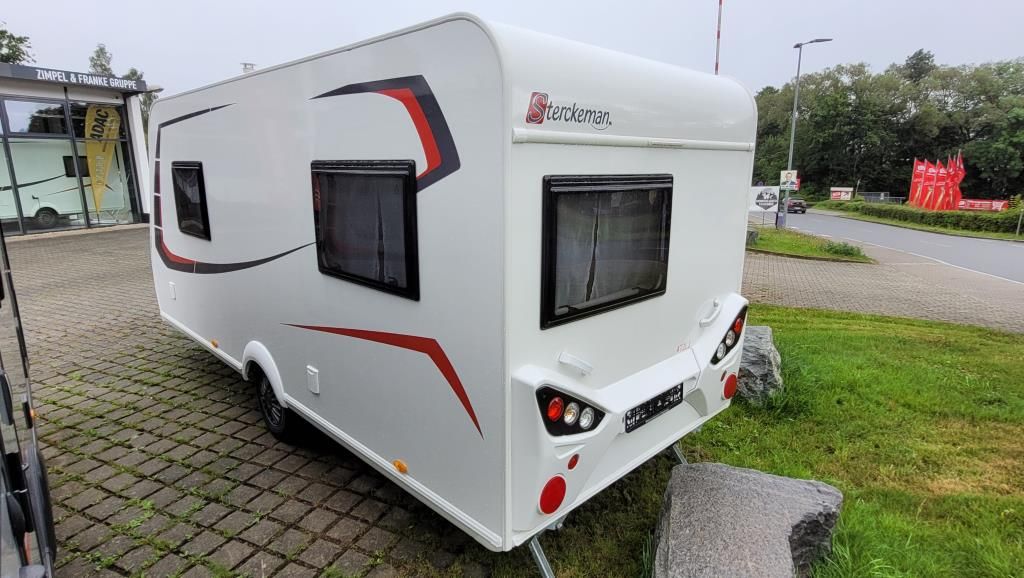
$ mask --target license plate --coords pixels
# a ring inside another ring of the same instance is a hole
[[[683,385],[679,384],[657,396],[627,411],[625,415],[625,432],[629,433],[644,425],[657,416],[679,405],[683,399]]]

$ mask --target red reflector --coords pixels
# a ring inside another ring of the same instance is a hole
[[[564,499],[566,491],[566,484],[565,480],[561,475],[557,475],[549,480],[545,485],[540,496],[539,507],[542,513],[547,514],[552,514],[559,508]]]
[[[735,395],[737,388],[738,382],[736,374],[730,374],[726,380],[723,392],[724,399],[731,399]]]
[[[574,454],[570,459],[568,463],[568,469],[571,470],[575,469],[578,463],[579,459],[579,454]]]
[[[559,397],[554,397],[549,403],[547,410],[547,417],[551,422],[558,421],[562,415],[564,405],[563,400]]]
[[[734,321],[733,331],[738,335],[741,333],[744,325],[744,320],[741,316]]]

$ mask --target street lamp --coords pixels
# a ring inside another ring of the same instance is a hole
[[[796,130],[798,115],[798,110],[800,79],[802,58],[802,47],[809,44],[829,42],[833,40],[832,38],[818,38],[812,40],[795,44],[793,48],[798,49],[798,59],[794,92],[794,99],[791,126],[791,133],[787,166],[787,170],[793,170],[794,151]],[[779,220],[780,228],[785,228],[786,212],[788,208],[789,192],[788,188],[785,192],[783,204],[780,208],[781,216]]]

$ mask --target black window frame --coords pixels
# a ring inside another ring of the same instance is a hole
[[[540,329],[544,330],[627,306],[663,295],[667,290],[667,272],[671,239],[671,219],[674,186],[673,175],[666,173],[656,174],[598,175],[547,175],[543,177],[541,283]],[[577,312],[558,316],[554,315],[555,301],[555,268],[557,264],[557,198],[563,194],[628,191],[642,188],[647,189],[657,188],[666,190],[664,257],[666,272],[664,286],[660,289],[618,299]]]
[[[319,270],[322,274],[341,279],[363,286],[416,301],[420,301],[420,283],[418,253],[418,225],[416,164],[414,160],[313,160],[311,164],[311,186],[313,198],[313,214],[317,264]],[[403,231],[405,246],[406,287],[400,287],[325,265],[323,257],[324,242],[320,230],[319,207],[317,197],[317,175],[325,173],[348,173],[378,173],[390,177],[401,176],[403,181],[402,199],[403,203]]]
[[[205,185],[205,179],[202,162],[196,161],[172,161],[171,166],[171,180],[175,201],[175,210],[179,231],[184,234],[209,241],[211,240],[211,233],[209,219],[209,213]],[[198,171],[198,182],[201,217],[203,232],[199,233],[192,230],[187,230],[182,227],[182,217],[179,207],[179,199],[184,193],[179,187],[177,181],[174,177],[174,172],[179,169],[194,170]]]

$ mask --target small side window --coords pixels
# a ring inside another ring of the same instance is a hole
[[[183,233],[203,239],[210,240],[210,229],[202,166],[201,162],[172,162],[172,177],[179,229]]]
[[[414,300],[419,300],[415,161],[314,161],[311,166],[314,217],[319,271],[323,273]]]
[[[63,160],[64,168],[66,177],[75,178],[76,176],[73,157],[69,155],[64,155]],[[90,177],[87,159],[87,156],[77,156],[78,168],[78,173],[84,178]]]

